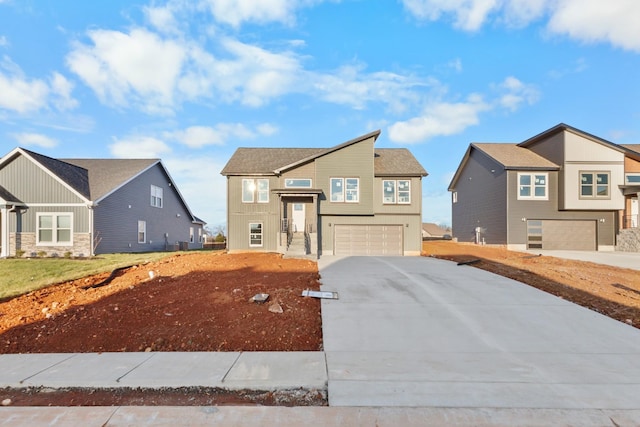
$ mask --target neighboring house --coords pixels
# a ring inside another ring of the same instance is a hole
[[[422,178],[428,174],[407,149],[373,149],[380,132],[375,131],[331,148],[238,148],[220,174],[227,176],[228,251],[269,251],[314,257],[323,254],[350,255],[420,255],[421,247]]]
[[[168,172],[159,159],[55,159],[21,148],[16,148],[0,160],[0,253],[2,257],[14,256],[17,249],[29,256],[44,252],[49,256],[90,256],[103,253],[158,251],[179,248],[201,248],[204,223],[192,214]]]
[[[638,232],[638,195],[640,191],[640,146],[621,146],[564,124],[560,124],[518,144],[492,143],[472,143],[468,148],[449,186],[452,196],[452,221],[453,235],[458,241],[505,245],[516,250],[537,249],[614,250],[623,237]]]
[[[444,235],[451,233],[434,223],[422,223],[422,239],[442,239]]]

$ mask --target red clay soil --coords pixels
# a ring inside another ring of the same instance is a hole
[[[308,260],[284,259],[278,254],[258,253],[228,254],[213,252],[180,253],[160,261],[130,268],[118,273],[108,285],[92,288],[109,277],[108,273],[53,286],[0,303],[0,353],[184,351],[316,351],[322,349],[320,300],[301,296],[304,289],[319,290],[319,276],[316,263]],[[258,293],[269,293],[268,301],[260,305],[249,300]]]
[[[448,241],[429,241],[423,243],[423,255],[446,259],[458,262],[474,262],[468,265],[511,278],[585,307],[640,329],[640,272],[636,270],[619,268],[595,263],[564,259],[548,256],[536,256],[536,254],[511,251],[499,246],[486,246]]]

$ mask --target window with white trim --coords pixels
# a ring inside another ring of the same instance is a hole
[[[458,195],[457,191],[453,191],[452,194],[452,203],[454,203],[454,204],[458,202]]]
[[[312,179],[304,178],[292,178],[288,179],[285,179],[285,188],[312,188]]]
[[[610,189],[609,185],[610,181],[610,172],[606,171],[580,171],[580,199],[610,199]]]
[[[163,207],[163,189],[160,187],[151,184],[150,189],[150,205],[154,207],[161,208]]]
[[[250,231],[250,238],[249,247],[263,247],[263,223],[249,223]]]
[[[190,243],[194,243],[195,234],[194,233],[194,228],[192,227],[190,227],[190,240],[189,238]]]
[[[146,243],[146,221],[138,221],[138,243]]]
[[[73,221],[73,213],[37,213],[37,245],[65,246],[69,246],[73,244],[73,231],[72,227]]]
[[[410,189],[410,180],[383,180],[383,204],[411,204]]]
[[[242,179],[242,203],[253,203],[257,200],[257,203],[269,203],[269,179]]]
[[[198,227],[198,242],[201,243],[204,241],[203,238],[203,232],[202,228]]]
[[[359,178],[330,178],[330,201],[336,203],[344,202],[349,203],[359,203]]]
[[[625,183],[628,185],[640,185],[640,173],[629,173],[625,174]]]
[[[518,200],[548,200],[548,173],[518,173]]]

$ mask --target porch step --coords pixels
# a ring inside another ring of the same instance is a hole
[[[304,233],[293,233],[292,239],[286,252],[284,255],[285,258],[297,258],[314,259],[318,259],[314,254],[308,254],[305,239]]]
[[[624,229],[620,231],[617,237],[617,241],[616,250],[626,252],[640,252],[640,228],[630,228],[628,229]]]

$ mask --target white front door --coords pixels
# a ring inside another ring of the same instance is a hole
[[[634,227],[638,227],[639,219],[639,214],[638,197],[636,197],[631,199],[631,227],[636,228]]]
[[[292,214],[292,224],[294,232],[304,232],[305,226],[305,203],[294,203],[292,209],[293,213]]]

